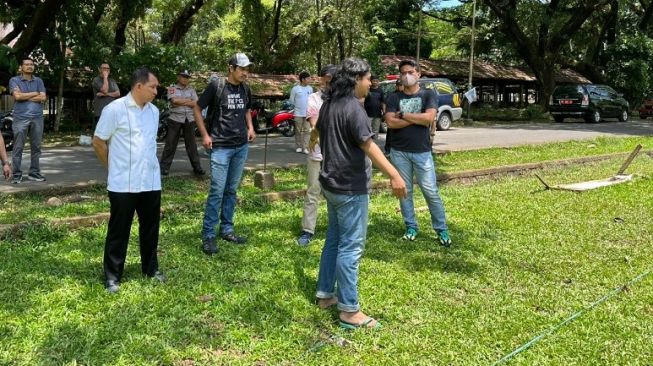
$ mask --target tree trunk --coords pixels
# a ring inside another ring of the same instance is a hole
[[[340,61],[344,60],[345,58],[345,41],[342,32],[342,30],[338,30],[336,34],[337,37],[338,53]]]
[[[25,28],[18,39],[13,48],[16,57],[19,63],[22,60],[18,60],[24,56],[29,55],[47,32],[46,29],[57,14],[66,0],[46,0],[39,5],[30,21]]]
[[[161,42],[165,44],[172,44],[176,45],[179,44],[192,25],[192,18],[200,9],[205,4],[204,0],[193,0],[192,2],[188,3],[178,15],[168,31],[162,36]]]
[[[59,132],[60,126],[61,121],[63,113],[63,98],[64,80],[66,68],[66,53],[65,36],[62,35],[62,40],[60,41],[61,63],[60,67],[61,69],[59,76],[58,91],[57,98],[56,111],[56,115],[53,128],[54,132]]]
[[[536,84],[540,87],[541,93],[541,97],[539,101],[544,110],[548,110],[550,96],[552,95],[556,85],[555,80],[555,70],[553,65],[548,65],[539,70],[535,71],[536,77]]]
[[[653,1],[649,2],[648,6],[646,8],[645,12],[640,21],[639,26],[640,30],[644,32],[648,32],[647,31],[653,22]],[[642,5],[644,5],[643,1],[642,3],[641,1]]]

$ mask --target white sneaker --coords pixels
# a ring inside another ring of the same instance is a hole
[[[302,148],[297,147],[295,151],[298,153],[302,153]]]
[[[309,154],[309,153],[308,149],[304,148],[303,151],[304,154]]]

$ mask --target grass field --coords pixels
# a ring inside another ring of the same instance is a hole
[[[348,332],[338,329],[336,312],[319,310],[313,303],[320,252],[326,224],[325,207],[321,208],[315,242],[305,249],[296,245],[295,238],[300,229],[302,201],[265,204],[246,191],[236,214],[237,231],[249,237],[249,245],[242,247],[221,243],[221,254],[210,258],[200,252],[199,237],[205,192],[198,190],[196,181],[168,180],[163,204],[176,204],[162,219],[159,260],[170,281],[163,285],[141,278],[135,226],[133,230],[124,284],[116,297],[106,293],[102,285],[102,250],[106,226],[73,230],[41,224],[30,225],[0,243],[0,365],[489,365],[633,278],[652,269],[653,164],[649,157],[639,156],[628,171],[639,173],[633,182],[579,194],[544,190],[532,176],[510,177],[441,187],[454,244],[448,251],[436,245],[427,211],[417,210],[421,230],[416,242],[401,241],[403,229],[397,201],[387,194],[372,195],[368,240],[360,271],[360,293],[363,310],[383,322],[383,330]],[[642,279],[508,361],[512,365],[647,365],[653,363],[653,274]],[[541,171],[549,182],[562,183],[608,177],[621,163],[620,158],[587,165]],[[420,196],[415,207],[426,206]],[[533,156],[546,156],[545,152],[533,152]]]

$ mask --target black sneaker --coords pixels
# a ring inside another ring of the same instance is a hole
[[[33,173],[30,173],[27,178],[32,181],[41,182],[46,181],[46,178],[39,173],[37,172]]]
[[[197,169],[194,169],[193,173],[198,176],[203,176],[207,173],[201,168]]]
[[[218,248],[216,244],[215,238],[207,238],[202,240],[202,250],[205,254],[209,255],[213,255],[217,253],[218,252]]]
[[[247,242],[247,238],[238,236],[233,232],[225,234],[221,234],[221,238],[226,241],[228,241],[237,244],[244,244]]]
[[[22,181],[22,175],[14,175],[12,178],[11,183],[14,184],[20,184]]]
[[[160,172],[161,176],[168,176],[169,174],[169,170],[165,169],[162,169]]]

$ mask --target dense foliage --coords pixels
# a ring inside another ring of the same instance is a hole
[[[29,53],[42,62],[39,71],[49,83],[56,84],[63,67],[94,73],[95,66],[106,59],[113,64],[120,78],[136,65],[152,65],[161,75],[164,83],[173,81],[175,70],[182,67],[205,71],[224,71],[227,57],[235,51],[244,51],[255,60],[257,73],[296,73],[305,69],[314,73],[325,63],[335,63],[347,56],[360,56],[368,59],[377,73],[386,73],[379,67],[378,55],[387,54],[413,55],[417,53],[417,34],[420,33],[420,57],[459,59],[469,57],[472,10],[472,0],[460,0],[458,6],[442,6],[451,3],[438,0],[247,0],[44,0],[22,1],[6,1],[0,12],[0,21],[13,29],[0,40],[1,44],[12,46],[11,52],[0,52],[0,70],[3,80],[16,72],[15,60]],[[653,90],[653,71],[650,65],[653,53],[653,0],[603,0],[592,2],[569,0],[540,1],[528,0],[506,1],[479,1],[476,16],[476,53],[479,58],[497,62],[528,66],[535,72],[545,93],[553,87],[553,71],[561,67],[571,67],[597,82],[608,83],[621,90],[634,105]]]

